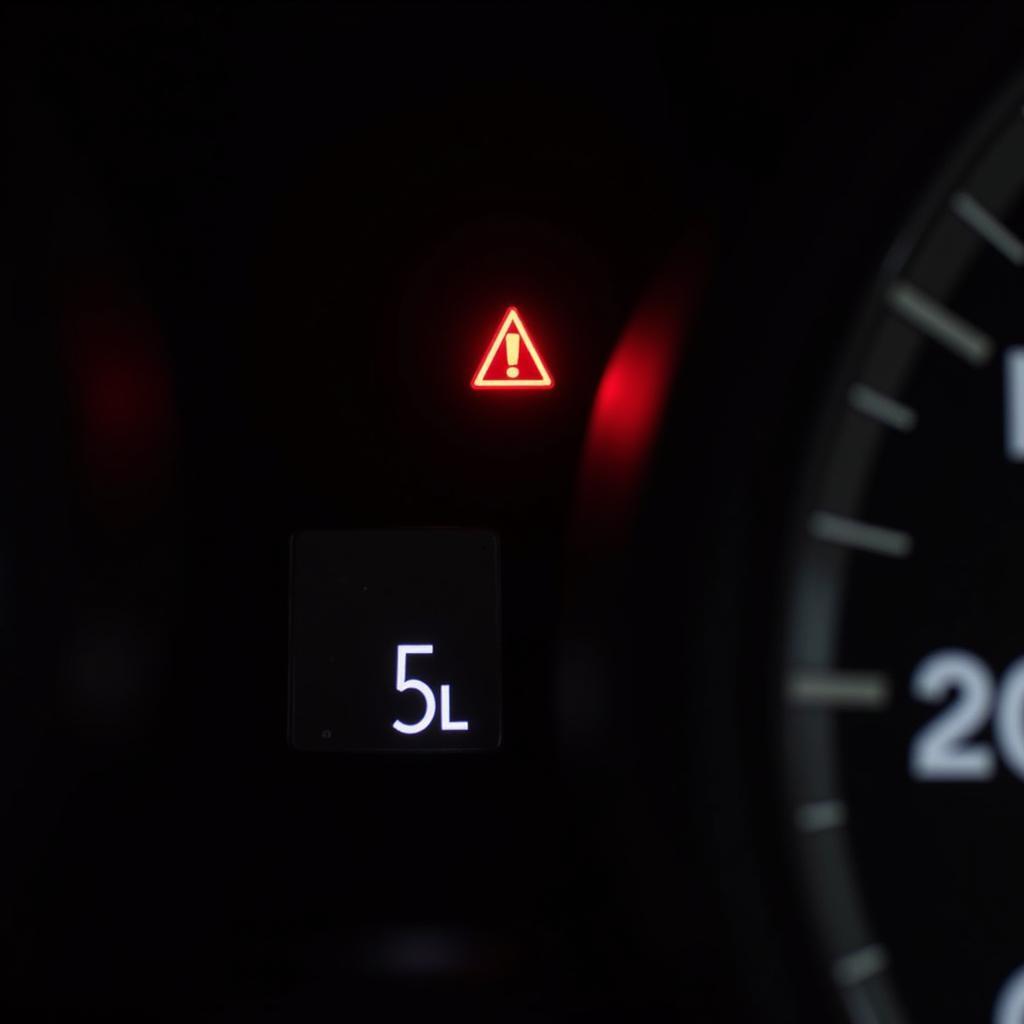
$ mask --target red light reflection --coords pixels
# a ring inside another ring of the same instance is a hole
[[[577,488],[574,537],[585,547],[614,538],[628,525],[648,467],[678,365],[685,348],[703,284],[705,270],[700,245],[694,244],[680,253],[648,289],[619,338],[603,373],[591,412]]]
[[[94,282],[79,291],[73,299],[65,323],[65,341],[71,398],[77,414],[77,435],[86,473],[94,489],[102,493],[133,491],[141,497],[166,471],[175,431],[170,377],[157,329],[145,309],[106,282]]]

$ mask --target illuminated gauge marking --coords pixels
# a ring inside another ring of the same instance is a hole
[[[1024,570],[1024,196],[1024,79],[976,129],[887,261],[844,348],[837,350],[827,403],[812,432],[815,439],[790,523],[793,558],[777,690],[789,797],[786,814],[808,910],[835,987],[851,1024],[1024,1024],[1024,828],[1024,646],[1020,626],[1020,588]]]
[[[902,432],[910,432],[917,424],[917,413],[904,404],[864,384],[859,383],[851,386],[847,396],[850,407],[886,426]]]
[[[1007,459],[1012,462],[1024,462],[1024,346],[1015,346],[1007,349],[1004,355],[1004,423],[1005,451]]]
[[[1001,991],[997,1000],[994,1015],[993,1024],[1021,1024],[1024,1020],[1024,966],[1014,973]]]
[[[1024,242],[989,212],[970,193],[958,192],[951,198],[950,207],[962,220],[970,226],[984,239],[1015,265],[1024,265]]]
[[[994,351],[994,342],[985,333],[928,295],[915,285],[902,281],[894,284],[889,291],[889,300],[891,307],[917,329],[969,363],[982,366],[991,359]]]
[[[882,673],[866,672],[841,672],[832,670],[804,671],[793,672],[789,682],[787,694],[790,701],[797,704],[839,707],[852,709],[881,710],[889,703],[891,692],[891,683]]]
[[[847,822],[847,807],[841,800],[832,799],[806,804],[797,809],[795,817],[797,826],[802,832],[809,833],[820,832],[845,826]]]
[[[812,517],[808,526],[811,534],[819,540],[895,558],[907,558],[912,551],[913,541],[909,534],[903,531],[875,525],[827,512],[818,511]]]

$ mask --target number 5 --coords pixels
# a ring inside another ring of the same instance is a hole
[[[414,689],[422,695],[425,705],[424,713],[419,721],[409,724],[396,719],[392,724],[395,730],[406,735],[419,733],[428,728],[436,715],[436,700],[431,688],[421,680],[406,678],[408,655],[427,655],[433,653],[433,645],[401,645],[397,646],[396,689],[399,693]]]

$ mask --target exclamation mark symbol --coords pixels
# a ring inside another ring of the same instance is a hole
[[[520,349],[520,334],[515,332],[508,332],[505,337],[507,361],[508,365],[506,372],[507,377],[513,379],[519,376],[518,364]]]

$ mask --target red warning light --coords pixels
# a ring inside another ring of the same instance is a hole
[[[527,331],[516,307],[509,307],[472,381],[473,389],[515,388],[552,389],[554,382]]]

